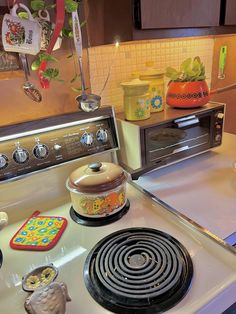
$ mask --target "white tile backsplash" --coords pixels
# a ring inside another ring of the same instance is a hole
[[[123,91],[120,85],[121,82],[130,80],[133,72],[140,72],[146,70],[146,62],[150,61],[154,62],[154,67],[159,71],[164,73],[167,66],[178,68],[185,58],[199,56],[205,65],[207,80],[210,88],[214,38],[193,38],[188,39],[176,39],[164,40],[138,41],[127,43],[123,43],[118,47],[111,45],[105,45],[88,49],[91,87],[92,92],[102,96],[102,105],[114,105],[117,111],[123,111]],[[168,79],[165,77],[165,83],[168,84]],[[104,89],[104,86],[107,79],[107,83]]]

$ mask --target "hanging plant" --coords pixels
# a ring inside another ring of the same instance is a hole
[[[33,12],[33,17],[39,17],[39,11],[45,11],[45,10],[49,11],[56,8],[56,4],[48,4],[43,0],[32,0],[30,4]],[[38,70],[42,61],[53,62],[58,62],[58,59],[52,56],[45,53],[40,53],[35,60],[31,63],[31,68],[34,72]],[[60,77],[59,69],[55,67],[47,68],[43,74],[43,76],[49,80],[56,80],[60,82],[65,82]],[[68,16],[66,20],[62,29],[61,37],[64,38],[69,38],[69,39],[73,38],[72,23],[71,16]],[[65,0],[65,14],[70,15],[73,11],[77,11],[79,7],[79,1],[69,0]],[[81,76],[77,73],[75,65],[75,76],[71,79],[70,83],[74,83]],[[67,57],[69,58],[73,57],[73,52]],[[72,89],[78,91],[79,89],[72,87]],[[86,24],[85,20],[81,25],[82,26]]]

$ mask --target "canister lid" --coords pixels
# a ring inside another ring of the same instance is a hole
[[[144,86],[148,86],[149,84],[149,82],[147,81],[141,80],[138,78],[136,78],[130,81],[121,83],[121,86],[128,87]]]
[[[140,73],[140,79],[142,80],[154,78],[162,78],[164,75],[165,74],[161,72],[154,68],[154,63],[152,62],[146,62],[146,64],[147,70],[143,72]]]
[[[96,193],[108,191],[115,188],[119,186],[127,180],[127,176],[124,170],[118,165],[112,163],[102,162],[104,163],[99,162],[95,162],[81,167],[72,172],[68,180],[68,187],[70,190],[87,193]]]

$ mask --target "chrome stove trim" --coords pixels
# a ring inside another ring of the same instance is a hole
[[[6,136],[0,137],[0,142],[6,141],[23,137],[29,136],[31,135],[44,133],[50,131],[61,129],[68,127],[82,124],[91,122],[98,121],[104,119],[110,118],[110,116],[106,115],[105,116],[93,117],[95,118],[88,119],[84,119],[77,121],[70,122],[53,126],[33,130],[15,134]]]
[[[120,145],[119,134],[117,124],[117,119],[116,119],[114,106],[112,106],[112,116],[115,128],[116,136],[117,134],[116,138],[117,136],[117,143],[118,149],[120,149]]]
[[[150,192],[143,188],[133,181],[128,183],[130,183],[130,184],[140,191],[145,195],[152,198],[153,201],[158,204],[165,208],[166,210],[181,221],[186,222],[193,228],[208,238],[212,240],[228,251],[236,255],[236,248],[230,245],[220,238],[208,230],[189,218],[172,207],[154,195]]]

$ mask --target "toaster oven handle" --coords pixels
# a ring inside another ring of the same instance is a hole
[[[174,122],[178,128],[183,128],[187,126],[191,126],[199,123],[199,119],[194,115],[190,115],[192,116],[189,116],[182,118],[174,120]]]

